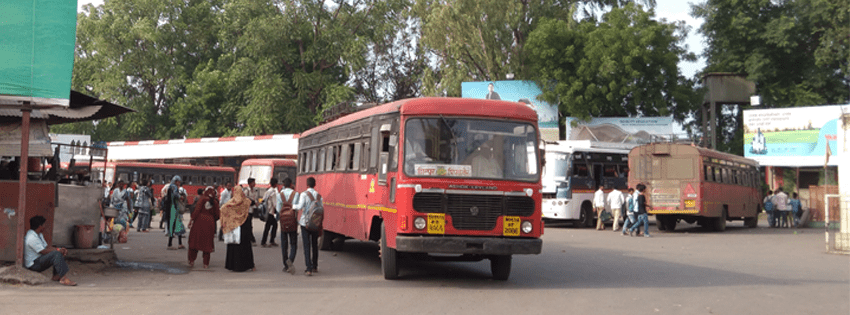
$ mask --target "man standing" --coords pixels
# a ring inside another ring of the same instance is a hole
[[[66,277],[69,269],[64,257],[68,253],[67,249],[50,246],[45,240],[43,234],[45,227],[46,220],[43,216],[37,215],[30,219],[30,226],[31,230],[28,231],[25,238],[24,259],[25,267],[31,271],[41,272],[52,266],[54,267],[52,281],[58,281],[65,286],[76,286],[77,284]]]
[[[277,201],[280,198],[277,185],[279,183],[277,178],[272,177],[270,180],[270,188],[266,190],[262,200],[266,208],[266,214],[264,230],[261,242],[261,247],[275,247],[279,245],[274,242],[276,235],[278,226],[277,217],[278,212]],[[270,243],[266,243],[267,239],[269,239],[269,232],[271,232],[270,237]]]
[[[257,214],[259,203],[259,192],[256,187],[255,178],[248,178],[247,182],[248,188],[245,195],[251,202],[250,211],[249,216],[254,216]],[[246,231],[250,233],[250,238],[252,246],[256,246],[256,240],[252,231]],[[253,220],[250,217],[249,220]],[[245,231],[241,232],[244,233]]]
[[[624,201],[624,197],[621,191],[617,189],[613,189],[609,194],[607,200],[608,204],[610,205],[613,217],[613,231],[617,231],[619,226],[619,220],[621,215],[621,211]]]
[[[593,205],[595,212],[597,216],[597,221],[596,230],[604,230],[604,223],[602,220],[602,214],[605,209],[605,198],[603,189],[602,185],[597,186],[597,190],[594,194]]]
[[[223,190],[220,195],[220,200],[219,205],[222,206],[228,201],[232,198],[232,190],[233,186],[231,181],[227,181],[225,185]],[[219,241],[223,241],[223,234],[220,226],[219,231]]]
[[[774,221],[774,226],[779,227],[787,227],[787,215],[790,209],[789,201],[788,200],[788,195],[784,191],[782,187],[777,189],[772,201],[774,202],[775,212],[773,217]]]
[[[281,243],[282,257],[284,261],[284,271],[294,275],[295,270],[292,263],[295,259],[297,251],[297,225],[294,230],[288,231],[286,229],[287,227],[284,220],[289,219],[284,217],[287,213],[283,212],[288,208],[293,209],[294,205],[298,203],[298,194],[292,187],[292,180],[288,177],[283,179],[283,186],[284,186],[279,195],[281,207],[279,207],[281,214],[281,224],[280,228],[281,232]],[[288,248],[291,247],[291,252],[288,253]]]
[[[310,276],[317,271],[318,251],[318,241],[319,231],[311,231],[307,229],[307,223],[311,214],[309,211],[316,202],[322,203],[319,193],[314,188],[316,184],[315,178],[309,177],[306,182],[308,187],[299,197],[298,203],[293,208],[301,211],[299,223],[301,230],[306,268],[305,275]]]
[[[486,94],[485,99],[494,100],[501,100],[499,95],[498,93],[494,91],[494,85],[493,83],[489,83],[488,86],[488,91],[490,91]]]

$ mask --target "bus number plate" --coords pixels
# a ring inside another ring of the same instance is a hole
[[[520,217],[516,216],[505,216],[503,223],[503,236],[520,236]]]
[[[445,214],[441,213],[428,213],[428,221],[427,230],[429,234],[445,234]]]
[[[684,202],[685,208],[695,208],[695,200],[685,200]]]

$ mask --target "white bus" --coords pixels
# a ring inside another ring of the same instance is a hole
[[[542,210],[544,219],[554,221],[573,221],[578,226],[594,226],[596,218],[592,205],[593,196],[597,185],[604,185],[606,194],[615,188],[625,192],[627,188],[628,170],[628,156],[629,150],[638,144],[625,144],[592,142],[588,140],[548,142],[546,146],[545,165],[543,172]]]

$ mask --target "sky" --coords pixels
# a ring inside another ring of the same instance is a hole
[[[689,15],[690,9],[690,4],[696,2],[695,0],[656,0],[656,17],[666,19],[669,21],[678,21],[683,20],[691,27],[686,42],[689,51],[698,55],[702,53],[705,45],[703,36],[697,33],[697,30],[703,21],[695,19]],[[700,56],[696,62],[680,62],[679,68],[683,75],[688,78],[692,78],[696,72],[705,67],[705,59]],[[82,11],[82,5],[91,3],[96,6],[102,4],[104,0],[78,0],[78,12]]]

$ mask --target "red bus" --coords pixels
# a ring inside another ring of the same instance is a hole
[[[209,186],[223,185],[227,182],[235,180],[236,171],[232,167],[210,166],[198,166],[178,164],[145,163],[135,162],[106,162],[106,169],[103,173],[104,162],[95,162],[91,168],[98,171],[92,173],[94,183],[108,182],[113,184],[120,180],[128,184],[134,181],[149,180],[155,197],[159,199],[160,191],[164,185],[170,183],[171,178],[176,175],[181,176],[183,187],[186,191],[190,201],[197,197],[197,189]]]
[[[417,98],[398,101],[361,110],[302,133],[299,140],[299,187],[305,188],[307,177],[315,177],[317,191],[323,195],[325,208],[324,235],[321,242],[322,248],[334,247],[347,238],[379,242],[383,276],[387,279],[398,278],[398,258],[470,261],[489,259],[494,279],[506,280],[510,273],[512,254],[540,254],[542,247],[543,224],[541,218],[541,153],[536,111],[521,103],[461,98]]]
[[[725,230],[727,221],[742,220],[747,227],[757,227],[761,198],[757,161],[735,155],[685,144],[661,143],[654,143],[633,148],[629,154],[630,171],[629,176],[629,186],[634,187],[640,182],[647,186],[648,213],[656,216],[658,230],[672,231],[680,220],[692,224],[696,221],[699,225],[719,231]]]
[[[291,178],[294,184],[297,173],[297,164],[294,160],[288,159],[248,159],[242,162],[239,174],[238,184],[246,187],[248,178],[255,178],[256,188],[259,188],[261,192],[260,197],[270,186],[270,181],[272,177],[277,178],[280,184],[284,178]]]

